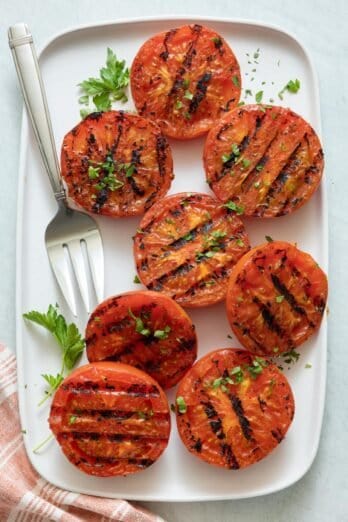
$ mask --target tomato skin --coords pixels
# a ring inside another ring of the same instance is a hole
[[[170,147],[156,124],[137,115],[120,111],[108,111],[101,113],[92,113],[78,124],[64,137],[61,154],[61,164],[62,176],[68,188],[68,194],[76,204],[89,212],[114,217],[141,215],[158,199],[168,191],[173,177],[173,162]],[[102,188],[103,179],[107,179],[109,172],[103,165],[113,168],[112,176],[116,178],[120,186],[108,183]],[[97,169],[90,174],[90,167]]]
[[[168,297],[155,292],[147,291],[133,291],[109,298],[99,305],[91,315],[85,333],[88,360],[92,362],[104,360],[111,360],[118,361],[135,366],[147,372],[164,388],[169,388],[175,385],[192,365],[197,356],[197,340],[194,326],[191,320],[184,310],[174,301]],[[152,332],[145,336],[136,331],[136,323],[131,314],[142,320],[144,327]],[[156,336],[155,331],[162,333],[162,338]]]
[[[234,349],[221,349],[211,352],[197,361],[181,382],[177,392],[176,418],[179,434],[188,451],[210,464],[234,470],[241,469],[251,465],[266,457],[284,438],[291,424],[295,410],[294,399],[291,388],[286,378],[275,365],[262,358],[262,372],[253,378],[247,367],[253,367],[255,356],[246,350]],[[233,369],[242,370],[244,379],[239,383],[228,383],[225,378],[236,379]],[[217,380],[224,378],[223,384],[216,386]],[[180,404],[185,406],[180,410]]]
[[[319,139],[312,127],[301,117],[289,109],[275,106],[267,107],[256,105],[245,105],[226,114],[210,131],[205,142],[203,158],[207,181],[218,199],[224,201],[231,200],[244,208],[244,215],[264,218],[284,216],[298,209],[310,199],[318,187],[322,176],[324,165],[323,153]]]
[[[229,282],[226,299],[227,314],[232,330],[244,347],[253,352],[262,355],[277,355],[291,350],[305,342],[320,326],[327,300],[328,287],[326,275],[310,255],[298,249],[292,244],[282,241],[273,241],[251,249],[233,268]]]
[[[155,462],[167,446],[170,432],[170,416],[168,402],[163,390],[150,376],[138,369],[124,364],[112,362],[98,362],[77,368],[63,381],[54,396],[50,411],[49,424],[63,452],[72,464],[87,474],[101,477],[124,475],[141,471]]]
[[[134,238],[134,253],[138,275],[143,284],[151,290],[157,291],[169,296],[184,307],[200,307],[210,305],[225,299],[228,277],[233,266],[241,256],[249,250],[249,240],[241,220],[214,198],[206,194],[194,193],[179,193],[167,197],[158,202],[146,213]]]
[[[131,68],[131,87],[133,99],[140,114],[156,121],[162,129],[165,135],[178,139],[190,139],[206,133],[224,113],[237,105],[241,90],[241,78],[239,64],[230,47],[220,35],[211,29],[197,24],[183,26],[155,35],[144,43],[137,53]]]

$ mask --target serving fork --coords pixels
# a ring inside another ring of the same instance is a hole
[[[77,302],[74,287],[74,273],[76,278],[78,288],[87,311],[91,311],[92,303],[91,294],[88,282],[91,277],[98,302],[103,299],[104,283],[104,261],[102,240],[98,226],[93,218],[79,211],[69,208],[65,189],[62,182],[48,107],[46,97],[31,33],[25,24],[21,23],[10,27],[8,32],[9,42],[26,107],[30,118],[46,172],[47,172],[58,206],[58,211],[47,227],[45,233],[45,243],[51,267],[63,294],[73,314],[77,316]]]

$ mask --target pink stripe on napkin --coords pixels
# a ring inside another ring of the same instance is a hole
[[[30,464],[25,451],[18,413],[18,401],[16,387],[16,359],[9,349],[0,344],[0,495],[0,520],[9,522],[54,521],[67,522],[90,521],[155,522],[164,522],[162,518],[152,514],[140,508],[136,508],[126,501],[102,498],[68,492],[57,488],[40,477]]]

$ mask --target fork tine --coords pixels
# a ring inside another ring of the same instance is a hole
[[[67,243],[67,245],[76,278],[81,295],[87,312],[90,312],[91,305],[90,303],[88,285],[88,275],[86,269],[85,262],[82,251],[81,247],[81,243],[79,239],[71,240]]]
[[[96,295],[97,296],[98,304],[104,299],[104,260],[102,239],[98,230],[91,230],[83,238],[86,243],[88,257],[94,286]]]
[[[77,316],[77,310],[72,281],[66,256],[62,245],[50,245],[47,249],[48,254],[51,266],[58,283],[63,294],[72,312],[75,317]]]

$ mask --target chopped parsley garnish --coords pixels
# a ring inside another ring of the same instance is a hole
[[[235,203],[236,202],[230,201],[223,205],[223,206],[229,210],[232,211],[236,212],[237,215],[240,215],[244,213],[244,207]]]
[[[213,257],[215,252],[213,251],[208,251],[206,252],[197,252],[195,256],[196,260],[196,261],[200,261],[205,258],[211,258]]]
[[[186,119],[190,120],[192,117],[192,116],[189,112],[185,112],[184,115],[185,119]]]
[[[175,108],[179,110],[180,109],[183,107],[183,103],[179,100],[177,100],[175,104]]]
[[[33,311],[23,314],[24,318],[33,322],[41,326],[49,331],[57,342],[61,350],[62,359],[60,372],[56,376],[48,374],[41,375],[48,384],[49,387],[44,398],[40,401],[39,406],[49,397],[54,393],[64,379],[65,373],[67,373],[74,367],[81,355],[85,346],[85,342],[80,333],[77,327],[74,323],[68,324],[65,319],[58,311],[58,306],[49,305],[47,313],[42,313]]]
[[[248,366],[247,369],[250,375],[253,379],[256,379],[259,374],[262,373],[264,367],[268,365],[267,361],[259,357],[255,357],[251,366]]]
[[[260,164],[256,166],[256,170],[259,172],[263,170],[264,166],[263,164]]]
[[[297,362],[300,357],[300,353],[299,353],[294,349],[291,350],[283,353],[282,356],[284,358],[284,362],[288,364],[292,364],[296,362]]]
[[[238,76],[236,76],[236,75],[232,77],[232,81],[235,86],[238,87],[239,87],[240,84]]]
[[[178,411],[181,414],[183,414],[187,412],[187,406],[183,397],[182,396],[178,396],[176,399],[176,403]]]
[[[99,191],[106,188],[112,191],[117,190],[124,186],[124,182],[116,177],[116,173],[124,174],[126,178],[131,178],[136,170],[135,164],[131,163],[125,163],[117,162],[113,157],[111,153],[108,153],[104,162],[99,162],[89,161],[88,173],[89,179],[98,181],[94,186],[95,189]]]
[[[72,424],[76,422],[77,418],[77,416],[75,415],[71,415],[69,419],[69,424]]]
[[[79,103],[86,107],[79,112],[83,119],[92,112],[109,111],[112,107],[112,102],[117,101],[126,102],[128,99],[125,92],[129,82],[129,69],[127,68],[124,60],[119,61],[112,50],[108,47],[107,51],[106,66],[99,70],[99,78],[92,77],[78,84],[83,95],[79,99]]]
[[[137,413],[138,417],[144,420],[147,420],[151,418],[154,414],[153,410],[150,410],[145,412],[143,411],[137,411]]]
[[[133,281],[133,283],[137,284],[141,284],[141,282],[138,276],[139,275],[135,275]]]
[[[272,237],[268,235],[265,235],[265,238],[267,242],[273,242],[274,241]]]
[[[306,363],[305,366],[306,369],[312,368],[312,364],[310,363]]]
[[[243,158],[242,161],[243,168],[245,169],[249,167],[251,163],[250,160],[249,160],[245,158]]]
[[[275,299],[277,303],[282,303],[284,299],[284,295],[277,295]]]
[[[184,88],[190,87],[189,86],[190,83],[189,78],[188,80],[187,78],[183,80],[182,84]]]
[[[128,312],[131,318],[134,319],[135,323],[135,329],[137,333],[139,333],[144,336],[147,337],[151,335],[151,333],[150,329],[146,328],[146,327],[141,317],[136,317],[133,313],[131,309],[129,309]]]
[[[128,309],[128,313],[131,318],[135,321],[135,331],[145,337],[153,336],[155,338],[163,340],[168,338],[168,336],[171,331],[171,327],[166,326],[162,329],[158,329],[153,332],[146,326],[142,318],[135,316],[131,309]]]
[[[166,327],[162,330],[155,330],[154,334],[154,337],[162,340],[167,339],[169,334],[171,331],[171,327],[167,326],[164,326]]]
[[[185,241],[189,241],[193,239],[193,235],[191,232],[183,236],[183,238]]]
[[[218,251],[224,247],[224,243],[223,240],[226,236],[226,232],[219,230],[215,230],[217,231],[213,231],[210,235],[204,236],[204,243],[203,245],[205,249],[210,249],[214,251]]]
[[[294,94],[298,92],[300,88],[300,81],[297,79],[293,80],[290,80],[278,94],[278,97],[282,100],[283,100],[283,96],[286,91],[287,91]]]
[[[258,91],[255,95],[255,100],[257,104],[261,103],[263,96],[263,91]]]
[[[249,89],[245,89],[245,98],[249,96],[252,96],[252,91]]]
[[[213,41],[215,45],[215,46],[220,47],[222,45],[222,41],[221,38],[217,37],[213,37],[212,39],[211,37],[211,41]]]
[[[192,100],[194,95],[188,90],[186,90],[184,94],[184,98],[190,100]]]
[[[245,245],[242,239],[238,238],[236,242],[237,245],[241,247],[244,247]]]

